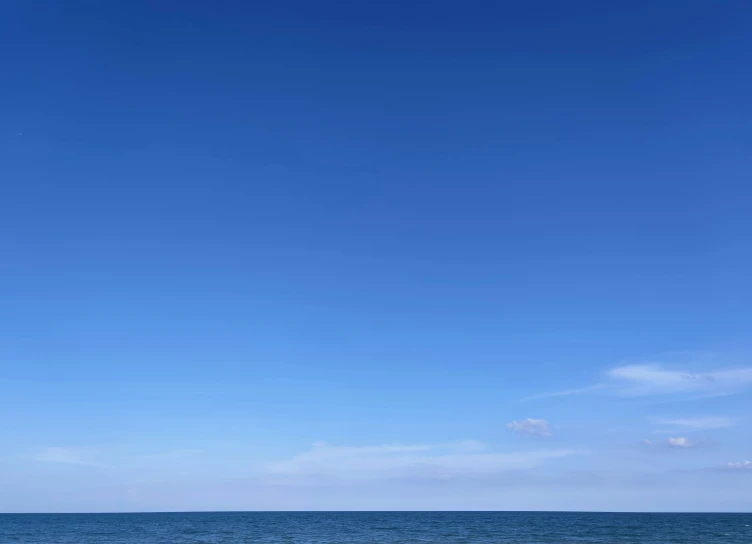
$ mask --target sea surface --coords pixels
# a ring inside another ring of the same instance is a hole
[[[471,512],[393,512],[331,513],[306,513],[175,513],[127,514],[0,514],[0,543],[49,544],[97,543],[120,544],[318,543],[334,544],[473,543],[651,543],[752,544],[752,514],[674,514]]]

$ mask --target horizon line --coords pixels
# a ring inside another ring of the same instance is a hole
[[[752,511],[736,511],[648,510],[637,511],[623,510],[490,510],[386,510],[207,510],[123,511],[77,512],[0,512],[0,516],[11,515],[149,515],[172,514],[264,514],[268,513],[291,514],[317,514],[378,513],[503,513],[578,514],[661,514],[684,515],[702,514],[711,515],[750,515]]]

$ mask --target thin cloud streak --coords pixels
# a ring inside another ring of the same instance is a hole
[[[675,448],[684,448],[686,449],[695,447],[697,444],[691,441],[685,437],[669,437],[667,441],[667,446]]]
[[[669,396],[673,395],[694,396],[701,398],[734,394],[752,386],[752,367],[744,367],[700,372],[670,369],[661,364],[630,364],[609,369],[605,374],[606,381],[583,387],[528,396],[521,400],[527,400],[592,393],[601,391],[607,394],[624,397],[659,396]]]
[[[52,447],[46,447],[37,453],[34,457],[35,461],[43,462],[69,464],[96,467],[105,467],[105,465],[96,461],[97,450],[90,448]]]
[[[655,442],[648,439],[644,439],[640,443],[641,446],[655,450],[660,449],[688,450],[689,449],[709,447],[715,445],[715,442],[704,440],[690,440],[689,438],[682,436],[668,437],[664,442]]]
[[[621,384],[620,394],[630,396],[657,395],[679,393],[697,393],[709,396],[723,395],[737,392],[746,387],[752,385],[752,368],[744,368],[717,370],[708,372],[698,372],[675,370],[669,370],[658,364],[638,364],[616,367],[608,372],[607,376]]]
[[[522,401],[526,401],[539,399],[584,394],[589,393],[607,388],[607,384],[596,384],[588,386],[553,392],[549,392],[530,395],[521,399]]]
[[[315,443],[310,450],[295,456],[291,459],[271,464],[267,469],[267,477],[283,478],[283,483],[297,483],[312,477],[339,480],[364,480],[414,478],[443,479],[461,477],[490,475],[512,470],[532,469],[548,460],[582,453],[572,449],[542,450],[523,452],[490,452],[478,442],[471,441],[452,444],[422,445],[385,445],[358,447],[336,446],[325,443]]]
[[[548,437],[552,434],[550,425],[548,421],[541,419],[528,418],[520,421],[513,421],[507,424],[506,426],[508,430],[524,435],[530,435]]]
[[[176,450],[146,454],[128,455],[124,456],[115,454],[113,452],[94,447],[65,447],[54,446],[42,448],[31,457],[37,462],[67,464],[114,469],[132,467],[136,463],[144,464],[167,463],[172,464],[181,461],[194,459],[204,451],[199,449],[190,449]],[[108,462],[101,462],[104,457]]]
[[[723,417],[696,417],[694,418],[651,418],[652,422],[658,425],[673,426],[701,430],[727,428],[737,425],[733,418]]]
[[[183,449],[147,454],[132,455],[122,458],[126,460],[152,460],[169,459],[167,460],[189,457],[202,454],[204,450],[198,449]]]

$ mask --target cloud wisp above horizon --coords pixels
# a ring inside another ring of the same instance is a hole
[[[737,422],[733,419],[728,417],[691,417],[687,418],[649,418],[655,424],[665,426],[679,427],[691,430],[706,430],[726,428],[735,426]],[[661,432],[669,432],[667,431],[658,431]]]
[[[142,466],[153,462],[172,463],[194,459],[203,452],[200,448],[160,451],[154,453],[128,454],[119,453],[107,448],[89,447],[48,446],[38,450],[31,456],[36,462],[65,464],[99,468],[116,469]]]
[[[310,449],[287,460],[271,464],[267,470],[267,475],[291,479],[302,477],[324,478],[343,480],[370,480],[388,478],[414,478],[447,479],[468,476],[490,475],[512,470],[532,469],[549,460],[583,453],[572,449],[556,449],[519,452],[496,452],[476,440],[448,444],[418,445],[403,445],[397,444],[353,447],[332,445],[322,442],[314,443]]]
[[[515,420],[509,423],[506,426],[508,430],[522,435],[535,436],[550,437],[552,434],[551,425],[547,420],[541,419],[527,418],[520,421]]]
[[[685,437],[669,437],[667,440],[667,446],[674,448],[680,448],[687,449],[697,447],[698,443],[691,441]]]
[[[647,363],[643,364],[631,364],[618,366],[605,372],[603,381],[588,386],[527,396],[522,400],[528,400],[593,393],[600,393],[623,397],[670,396],[694,397],[701,398],[734,394],[752,386],[752,367],[741,367],[699,371],[671,368],[659,363]]]
[[[659,448],[679,450],[685,450],[709,447],[717,445],[714,441],[691,439],[684,436],[673,436],[667,438],[665,441],[655,442],[648,439],[642,440],[641,445],[648,448]]]
[[[97,461],[96,458],[98,451],[92,448],[61,447],[55,446],[53,447],[46,447],[37,452],[34,457],[36,461],[43,462],[69,464],[96,467],[105,467],[106,465]]]

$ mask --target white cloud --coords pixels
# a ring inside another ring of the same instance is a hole
[[[657,442],[646,439],[641,441],[640,443],[643,447],[650,448],[657,452],[660,449],[689,449],[713,446],[715,444],[711,441],[703,440],[692,440],[686,437],[680,436],[675,437],[670,437],[664,441],[660,442]]]
[[[551,436],[551,431],[549,422],[545,420],[541,419],[526,418],[526,419],[519,421],[513,421],[506,425],[507,429],[523,435]]]
[[[604,384],[593,384],[593,385],[559,391],[535,394],[522,398],[523,401],[555,397],[568,396],[589,393],[600,390],[607,386]]]
[[[141,454],[128,456],[123,458],[125,460],[175,460],[193,457],[203,453],[203,450],[199,449],[184,449],[180,450],[174,450],[148,454]]]
[[[685,437],[669,437],[667,441],[667,446],[675,448],[691,448],[697,446],[697,443],[691,441]]]
[[[111,450],[91,447],[60,447],[56,446],[43,448],[35,453],[33,457],[36,461],[43,462],[90,466],[94,467],[123,468],[133,467],[137,464],[144,466],[150,465],[155,466],[173,466],[182,462],[194,460],[203,452],[198,449],[188,449],[159,452],[147,454],[121,455]],[[101,461],[106,458],[106,462]]]
[[[746,460],[745,461],[735,462],[729,462],[727,465],[727,469],[732,470],[748,470],[752,471],[752,461]]]
[[[268,467],[268,475],[281,477],[331,477],[339,479],[367,480],[385,478],[451,478],[465,476],[489,475],[511,470],[531,469],[550,459],[571,455],[579,452],[572,450],[548,450],[504,453],[490,452],[480,443],[471,441],[452,444],[420,445],[387,445],[356,447],[336,446],[325,443],[315,443],[309,451],[300,454],[289,460],[275,463]]]
[[[524,400],[599,392],[626,397],[668,395],[691,395],[703,397],[726,395],[736,393],[752,386],[752,367],[745,367],[698,371],[669,368],[659,363],[622,365],[609,370],[605,374],[605,381],[584,387],[528,396]]]
[[[658,364],[636,364],[617,367],[607,372],[607,376],[615,382],[619,394],[629,396],[657,395],[679,393],[698,393],[704,395],[722,395],[736,392],[745,387],[752,385],[752,368],[744,368],[717,370],[708,372],[698,372],[667,369]]]
[[[725,428],[730,427],[735,425],[734,419],[726,417],[697,417],[695,418],[652,418],[653,423],[660,425],[676,426],[699,430]]]
[[[53,447],[47,447],[38,452],[35,456],[36,461],[45,462],[59,463],[100,467],[105,466],[100,463],[96,462],[95,458],[97,454],[97,450],[89,448]]]

